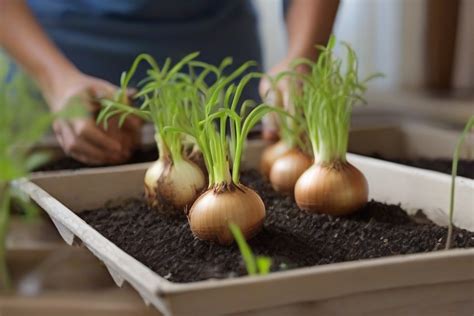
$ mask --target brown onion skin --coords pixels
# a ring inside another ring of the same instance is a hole
[[[270,174],[270,171],[275,161],[290,151],[291,149],[285,142],[280,141],[267,147],[263,152],[260,165],[260,170],[262,174],[265,178],[268,178]]]
[[[158,210],[163,207],[167,207],[171,206],[177,210],[183,210],[191,205],[199,196],[204,190],[206,186],[206,179],[199,167],[189,160],[183,159],[183,163],[177,167],[167,159],[161,159],[152,164],[145,174],[144,186],[145,188],[145,197],[149,206]],[[162,169],[154,172],[153,168]],[[184,185],[179,178],[184,179]]]
[[[366,179],[362,173],[352,165],[347,162],[337,162],[327,165],[315,164],[302,174],[295,186],[295,200],[300,209],[310,212],[319,213],[324,213],[337,216],[350,214],[362,208],[368,202],[368,184]]]
[[[269,177],[272,187],[278,192],[285,194],[292,194],[294,191],[295,185],[300,176],[312,165],[312,159],[308,155],[297,149],[291,149],[290,151],[275,161],[271,169]]]
[[[261,229],[266,213],[264,204],[261,198],[256,192],[241,184],[229,188],[222,189],[218,188],[209,189],[198,198],[191,208],[188,214],[188,220],[192,231],[195,236],[202,240],[213,241],[223,245],[228,245],[233,243],[234,239],[229,227],[229,223],[234,223],[241,229],[242,233],[247,240],[256,235]]]
[[[201,151],[192,151],[188,156],[187,154],[187,159],[188,159],[197,165],[206,177],[206,187],[207,185],[207,178],[208,172],[205,163],[204,158]]]

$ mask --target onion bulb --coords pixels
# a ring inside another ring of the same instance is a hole
[[[300,209],[317,213],[326,213],[332,215],[344,215],[352,213],[363,207],[368,202],[368,184],[363,174],[356,168],[347,162],[337,162],[328,164],[315,164],[302,174],[298,180],[295,187],[295,200]]]
[[[203,240],[214,241],[224,245],[231,244],[234,239],[229,227],[229,223],[233,223],[238,226],[247,240],[251,238],[259,232],[263,224],[265,216],[265,207],[263,201],[257,193],[244,185],[240,184],[236,185],[230,185],[223,188],[216,187],[208,190],[197,199],[189,211],[188,218],[192,232],[198,238]]]
[[[170,205],[178,209],[182,209],[191,205],[202,191],[205,187],[205,176],[199,167],[192,162],[186,159],[176,160],[173,164],[169,159],[161,158],[154,163],[147,171],[145,175],[145,195],[150,206],[155,207],[162,205]]]
[[[206,175],[208,174],[205,162],[202,153],[197,147],[193,147],[193,149],[187,155],[187,159],[189,160],[199,167],[205,176]]]
[[[301,151],[297,149],[292,149],[274,162],[270,172],[269,178],[273,188],[277,191],[284,194],[292,194],[296,183],[299,178],[312,164],[312,159]]]
[[[270,174],[270,171],[275,161],[290,151],[291,149],[285,142],[281,141],[271,145],[265,149],[262,155],[260,167],[261,172],[264,177],[268,178]]]

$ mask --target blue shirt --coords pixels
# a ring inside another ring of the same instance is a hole
[[[248,60],[255,60],[261,64],[261,53],[257,30],[257,24],[255,12],[249,0],[82,0],[27,0],[28,4],[39,22],[50,37],[61,50],[81,71],[117,84],[121,73],[129,68],[135,57],[141,53],[148,53],[155,57],[161,65],[168,56],[175,62],[193,51],[201,51],[200,59],[217,65],[225,56],[232,56],[236,66]],[[137,75],[137,80],[144,77],[143,68]]]

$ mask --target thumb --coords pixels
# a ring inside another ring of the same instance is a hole
[[[98,99],[107,98],[113,98],[115,93],[118,89],[118,87],[104,80],[94,78],[91,82],[88,88],[90,89],[88,89],[90,93],[93,97]]]
[[[259,94],[262,100],[266,101],[267,98],[269,93],[272,91],[271,86],[270,80],[265,76],[260,80],[259,89]]]
[[[267,91],[264,101],[266,104],[276,107],[282,107],[284,104],[283,95],[280,89],[274,90],[272,89]]]

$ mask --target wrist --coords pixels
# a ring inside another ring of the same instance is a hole
[[[314,45],[302,45],[302,46],[290,48],[289,50],[286,58],[290,60],[291,61],[298,58],[304,58],[313,59],[315,58],[317,54],[317,50]]]
[[[77,81],[78,77],[82,76],[82,74],[74,65],[66,63],[60,66],[58,64],[54,67],[49,67],[47,70],[43,71],[35,78],[42,93],[49,106],[52,111],[59,110],[55,108],[56,106],[56,100],[60,99],[63,92],[68,90],[67,86],[68,87],[71,82]]]

